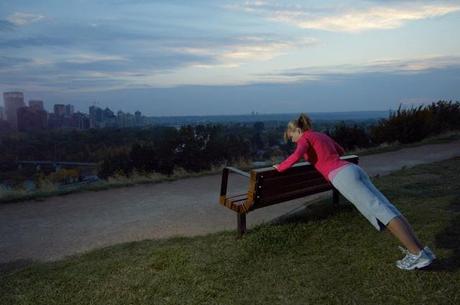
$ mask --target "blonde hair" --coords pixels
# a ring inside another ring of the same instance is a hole
[[[301,113],[298,119],[294,120],[291,120],[288,124],[286,131],[284,133],[284,139],[287,143],[289,139],[288,132],[293,131],[298,128],[303,132],[307,131],[312,129],[312,122],[310,118],[305,113]]]

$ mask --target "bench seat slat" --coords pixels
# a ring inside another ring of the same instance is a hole
[[[315,186],[306,188],[299,190],[272,196],[258,198],[258,200],[252,207],[252,209],[256,209],[271,205],[278,203],[295,199],[322,192],[328,191],[333,188],[328,184],[322,184],[324,185]]]
[[[293,181],[286,184],[276,183],[263,183],[258,190],[263,195],[260,197],[264,198],[272,196],[278,194],[289,193],[296,190],[308,189],[312,186],[321,185],[323,184],[328,185],[330,184],[322,177],[320,176],[312,179]]]
[[[312,170],[306,170],[302,172],[295,174],[287,174],[281,173],[277,176],[267,177],[264,176],[263,181],[264,185],[266,183],[287,184],[298,181],[313,179],[315,178],[322,177],[320,173],[315,170],[311,169]]]

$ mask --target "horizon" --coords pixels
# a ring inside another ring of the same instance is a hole
[[[391,1],[372,0],[322,1],[216,1],[201,0],[191,3],[183,0],[171,1],[83,0],[76,3],[64,3],[48,0],[39,1],[19,0],[12,3],[0,3],[0,48],[4,55],[0,56],[0,92],[21,90],[30,99],[42,99],[49,110],[53,104],[72,104],[79,112],[93,105],[130,112],[138,110],[149,116],[236,115],[253,112],[294,113],[309,109],[313,112],[348,111],[375,111],[397,108],[399,104],[427,104],[441,100],[459,100],[460,44],[453,29],[460,27],[460,2],[451,0]],[[75,10],[85,10],[85,16],[75,16]]]
[[[242,116],[265,116],[288,115],[294,115],[298,114],[302,112],[273,112],[269,113],[255,112],[253,111],[249,113],[234,113],[230,114],[226,113],[208,114],[200,114],[190,115],[186,114],[178,115],[163,115],[157,116],[153,115],[145,116],[151,118],[182,117],[219,117]],[[308,112],[302,111],[308,115],[329,114],[340,114],[363,113],[376,113],[389,112],[397,109],[383,109],[381,110],[366,110],[344,111],[318,111]],[[108,108],[115,113],[123,110],[117,109],[113,109],[107,106],[96,106],[102,109]],[[29,99],[24,98],[24,102],[28,108],[28,101],[34,100],[33,98]],[[50,113],[54,112],[52,108],[48,109],[45,107],[44,106],[44,110]],[[416,104],[406,105],[406,106],[410,107],[423,105],[419,103],[420,104]],[[89,107],[87,112],[78,110],[78,112],[86,114],[90,113],[89,112]],[[5,109],[5,105],[1,103],[0,107]],[[10,92],[17,92],[24,93],[19,91],[7,91]],[[139,110],[144,117],[145,115]],[[68,105],[66,104],[61,104],[62,105]],[[129,112],[123,112],[126,113],[131,113]],[[73,106],[73,104],[69,104]]]

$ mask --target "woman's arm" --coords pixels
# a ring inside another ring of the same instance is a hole
[[[308,147],[308,144],[305,138],[300,138],[298,142],[297,143],[295,151],[286,159],[278,165],[273,166],[280,172],[282,172],[286,170],[296,163],[307,151]]]

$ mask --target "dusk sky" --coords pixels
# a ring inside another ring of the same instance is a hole
[[[379,110],[395,109],[401,103],[405,105],[424,103],[440,100],[460,100],[460,1],[350,1],[295,1],[123,0],[85,0],[73,1],[7,0],[0,2],[0,88],[1,92],[19,90],[24,92],[26,99],[43,99],[48,110],[55,103],[75,104],[77,110],[88,112],[88,107],[94,104],[112,109],[133,112],[138,110],[147,115],[192,115],[266,113]]]

